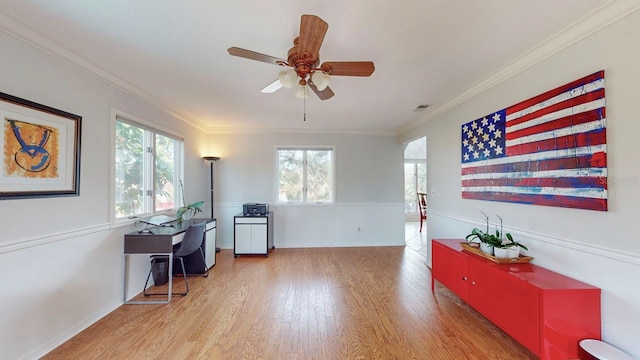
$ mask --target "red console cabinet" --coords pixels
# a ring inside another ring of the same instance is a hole
[[[578,358],[578,342],[585,338],[601,339],[600,289],[568,277],[531,264],[497,264],[465,250],[460,245],[461,239],[448,239],[446,240],[432,240],[432,291],[437,280],[486,317],[544,360]]]

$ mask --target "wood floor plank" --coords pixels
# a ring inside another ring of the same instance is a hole
[[[424,263],[424,258],[408,247],[393,247],[288,249],[276,249],[267,259],[263,256],[243,256],[235,259],[231,250],[223,250],[217,254],[217,263],[207,278],[189,277],[190,293],[185,297],[175,297],[168,305],[124,305],[46,355],[43,359],[332,359],[537,359],[534,355],[442,286],[436,283],[436,291],[432,293],[430,271]],[[182,286],[180,278],[176,278],[176,286]]]

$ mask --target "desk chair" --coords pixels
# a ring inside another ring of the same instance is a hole
[[[206,222],[200,222],[189,226],[186,231],[182,241],[179,247],[173,251],[174,260],[178,259],[181,265],[186,289],[184,293],[172,293],[172,295],[179,295],[183,296],[187,295],[189,288],[187,280],[187,275],[184,263],[184,257],[188,256],[198,251],[200,252],[202,259],[205,272],[202,276],[207,278],[208,274],[208,271],[204,254],[201,247],[204,239],[204,237]],[[143,291],[145,296],[158,295],[167,295],[167,293],[147,293],[147,285],[152,272],[150,269]],[[152,268],[157,259],[162,258],[168,258],[168,255],[151,255],[152,260],[151,265]]]
[[[417,197],[419,209],[420,223],[420,227],[419,232],[423,231],[422,230],[423,223],[427,218],[427,197],[426,193],[417,193]]]

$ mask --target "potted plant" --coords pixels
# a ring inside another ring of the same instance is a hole
[[[181,206],[176,212],[176,217],[178,220],[178,222],[182,222],[186,214],[190,219],[198,213],[204,211],[200,208],[204,205],[204,201],[199,201],[194,203]],[[184,186],[181,179],[180,184],[182,196],[183,204],[186,204],[184,196]]]
[[[475,227],[470,234],[465,238],[468,243],[472,243],[477,239],[479,243],[480,250],[486,253],[490,254],[494,254],[494,247],[501,245],[502,242],[496,229],[496,235],[490,234],[489,231],[489,218],[487,214],[483,212],[481,212],[485,217],[486,227],[486,231],[483,231]]]
[[[204,201],[199,201],[179,208],[176,212],[176,216],[179,222],[183,221],[185,215],[187,215],[190,219],[198,213],[204,211],[200,208],[204,205]]]
[[[503,233],[503,221],[500,216],[496,215],[500,221],[500,229],[496,228],[495,235],[490,233],[489,232],[489,218],[486,213],[482,212],[485,217],[486,231],[483,231],[475,227],[470,234],[465,238],[468,243],[474,242],[474,240],[478,240],[480,248],[483,252],[493,255],[499,258],[519,258],[520,248],[527,250],[529,249],[519,242],[515,241],[510,233]]]
[[[515,246],[514,247],[511,243],[505,242],[494,247],[494,256],[498,258],[517,258],[519,255],[519,247]]]
[[[496,230],[496,234],[499,239],[499,244],[494,246],[494,255],[499,258],[518,258],[520,254],[520,249],[528,250],[528,248],[519,242],[514,241],[512,236],[509,232],[503,235],[507,238],[505,239],[502,238],[503,230],[503,222],[501,217],[496,215],[500,220],[500,231]]]

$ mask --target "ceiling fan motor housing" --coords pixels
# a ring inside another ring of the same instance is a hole
[[[299,53],[298,42],[298,36],[294,41],[294,46],[289,50],[287,60],[289,66],[293,67],[300,78],[305,79],[315,68],[319,63],[319,58],[314,57],[313,55],[307,52]]]

